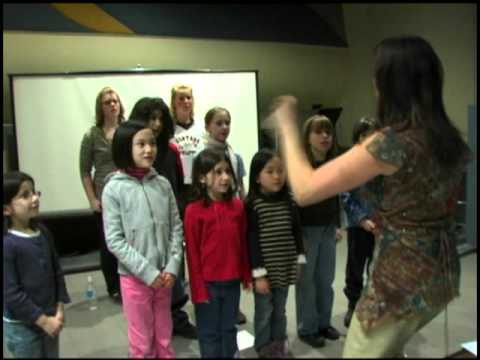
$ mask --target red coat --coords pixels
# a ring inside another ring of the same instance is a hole
[[[203,200],[193,202],[187,206],[185,214],[185,236],[190,286],[193,303],[205,302],[209,297],[206,281],[224,281],[236,279],[240,279],[246,288],[252,280],[247,251],[246,220],[246,215],[243,203],[240,199],[235,198],[230,201],[215,201],[205,208]]]

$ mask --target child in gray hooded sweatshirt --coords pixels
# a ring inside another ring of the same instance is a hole
[[[183,232],[174,194],[168,180],[157,173],[152,167],[157,151],[155,136],[150,128],[146,128],[144,123],[131,120],[120,125],[113,138],[112,147],[113,161],[119,170],[108,177],[102,196],[103,215],[106,239],[109,250],[117,257],[124,312],[128,323],[129,353],[130,357],[142,357],[171,358],[176,356],[171,344],[172,334],[172,322],[170,309],[171,293],[183,256]]]

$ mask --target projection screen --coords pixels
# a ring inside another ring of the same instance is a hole
[[[81,183],[79,171],[79,153],[81,140],[84,134],[95,122],[95,98],[102,87],[111,86],[117,90],[125,109],[125,115],[127,119],[136,101],[142,97],[161,96],[169,106],[172,85],[185,84],[193,87],[195,120],[203,125],[205,113],[214,106],[222,106],[230,111],[232,119],[230,135],[228,139],[234,150],[243,157],[247,174],[243,182],[248,189],[248,172],[251,159],[258,148],[259,133],[257,99],[257,71],[240,71],[218,72],[208,71],[168,72],[150,71],[146,72],[130,71],[110,73],[28,74],[10,74],[19,170],[26,172],[32,175],[36,181],[36,188],[42,191],[41,208],[42,213],[88,210],[89,205]]]

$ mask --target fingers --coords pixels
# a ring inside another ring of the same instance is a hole
[[[285,95],[274,98],[269,108],[269,115],[265,119],[262,126],[267,129],[279,128],[280,122],[284,122],[289,120],[292,121],[296,120],[297,104],[297,100],[294,96],[290,95]]]

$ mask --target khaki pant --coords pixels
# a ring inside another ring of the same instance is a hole
[[[394,320],[370,330],[366,333],[361,326],[356,314],[353,315],[346,339],[343,355],[344,358],[385,358],[402,357],[405,344],[409,341],[412,336],[435,317],[441,311],[439,310],[432,313],[421,314],[416,317],[407,319]]]

